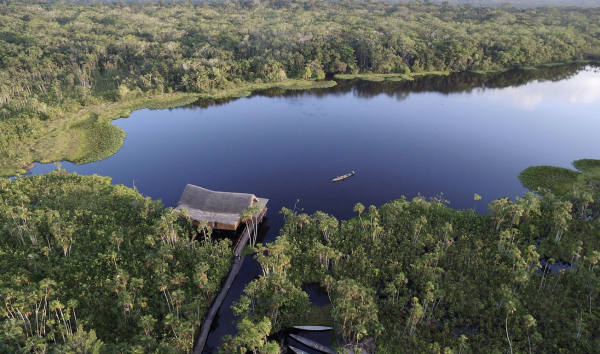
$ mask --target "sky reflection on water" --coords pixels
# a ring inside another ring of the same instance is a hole
[[[352,207],[357,203],[379,205],[403,195],[410,199],[418,195],[433,197],[443,192],[453,208],[485,210],[488,203],[497,198],[522,196],[526,192],[516,176],[530,165],[549,165],[570,167],[572,161],[581,158],[600,158],[600,118],[600,74],[592,69],[579,72],[577,68],[567,67],[533,72],[511,72],[489,77],[465,73],[398,83],[343,82],[331,89],[283,92],[276,90],[263,91],[245,99],[198,102],[194,107],[165,110],[142,110],[114,122],[128,133],[121,151],[108,159],[80,166],[64,163],[63,168],[80,173],[111,176],[114,182],[137,187],[142,194],[161,199],[167,207],[176,203],[186,184],[190,183],[214,190],[245,192],[269,199],[269,231],[265,241],[274,240],[284,221],[277,212],[283,207],[292,208],[299,198],[298,206],[308,213],[320,210],[342,219],[353,217]],[[238,298],[244,286],[258,274],[259,268],[252,259],[247,259],[220,311],[215,330],[209,337],[206,353],[213,352],[223,334],[235,334],[230,304]],[[330,179],[354,170],[357,176],[335,184]],[[35,167],[32,173],[44,173],[54,169],[52,163]],[[475,193],[484,197],[480,202],[472,200]]]

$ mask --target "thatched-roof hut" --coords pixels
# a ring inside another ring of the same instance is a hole
[[[240,214],[243,210],[253,206],[258,206],[259,212],[254,215],[259,221],[266,211],[266,205],[269,199],[259,198],[251,194],[240,193],[218,192],[202,188],[194,185],[188,184],[175,208],[179,211],[184,208],[188,211],[189,215],[196,223],[199,221],[207,221],[214,229],[229,230],[236,230],[240,223],[245,222],[240,219]]]

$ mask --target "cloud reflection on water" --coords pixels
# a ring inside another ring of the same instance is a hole
[[[555,103],[575,105],[589,105],[600,102],[600,77],[597,70],[590,69],[581,72],[577,75],[565,81],[562,81],[559,86],[554,82],[550,81],[542,82],[533,82],[521,87],[511,87],[503,89],[497,89],[492,92],[488,91],[489,97],[501,101],[510,100],[515,106],[525,110],[532,110],[544,104],[550,104]]]

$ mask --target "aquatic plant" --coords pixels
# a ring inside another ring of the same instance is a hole
[[[583,172],[587,172],[596,169],[600,169],[600,160],[598,159],[580,159],[572,162],[573,166],[578,170]]]
[[[550,166],[531,166],[522,171],[519,175],[519,179],[524,187],[537,193],[544,193],[548,191],[560,196],[565,196],[569,191],[571,186],[576,182],[579,172],[565,168]]]

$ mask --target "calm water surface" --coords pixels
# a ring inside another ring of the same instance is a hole
[[[166,110],[142,110],[113,122],[127,132],[122,150],[106,160],[79,166],[63,162],[63,168],[80,173],[111,176],[114,182],[136,187],[145,195],[162,200],[167,207],[176,203],[186,184],[190,183],[214,190],[252,193],[269,199],[269,227],[264,241],[273,241],[284,222],[277,212],[283,207],[292,208],[299,198],[298,207],[309,213],[319,210],[335,215],[339,219],[349,218],[356,203],[379,205],[402,196],[412,198],[420,194],[431,198],[443,192],[453,208],[485,210],[487,203],[497,198],[522,196],[526,191],[517,179],[518,173],[530,165],[549,165],[570,167],[571,161],[582,158],[600,158],[600,73],[594,68],[561,67],[534,71],[516,71],[498,75],[453,74],[448,77],[429,77],[402,83],[341,82],[335,88],[306,91],[264,91],[247,98],[216,102],[202,101],[190,107]],[[236,334],[230,306],[239,296],[246,284],[260,273],[259,265],[248,257],[225,301],[208,342],[206,353],[214,353],[223,334]],[[330,179],[355,170],[356,177],[333,184]],[[40,174],[55,169],[53,165],[39,165],[31,171]],[[328,334],[308,335],[326,344],[331,342]],[[475,192],[483,197],[479,202],[472,200]]]

